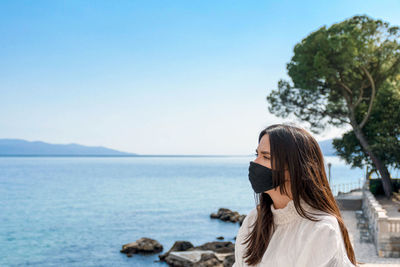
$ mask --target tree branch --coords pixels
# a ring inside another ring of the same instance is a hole
[[[364,117],[360,125],[359,126],[361,130],[367,121],[370,115],[372,108],[373,101],[375,98],[375,94],[376,90],[374,81],[371,75],[366,68],[362,66],[362,69],[366,74],[370,82],[372,90],[371,95],[371,97],[367,113]]]
[[[343,89],[345,88],[340,87],[338,87],[342,89],[343,95],[345,99],[346,105],[348,109],[348,113],[350,121],[351,122],[348,122],[353,128],[358,127],[358,124],[356,120],[354,112],[354,108],[347,94],[347,91]]]
[[[365,81],[362,81],[362,84],[360,88],[360,93],[358,98],[355,104],[354,103],[354,107],[357,107],[359,105],[363,98],[362,97],[362,96],[364,92],[364,89],[367,87],[363,84],[365,84]]]
[[[339,79],[337,79],[337,81],[341,87],[345,89],[350,95],[351,96],[353,94],[351,89]]]

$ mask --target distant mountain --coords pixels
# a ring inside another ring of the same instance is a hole
[[[333,139],[329,139],[325,140],[318,142],[322,151],[324,156],[336,156],[336,149],[333,147],[332,142]]]
[[[85,146],[73,143],[69,144],[51,144],[40,141],[28,141],[20,139],[0,139],[0,156],[15,156],[19,155],[24,156],[30,155],[39,156],[133,156],[138,154],[123,152],[99,146]]]
[[[28,141],[20,139],[0,139],[0,156],[156,156],[154,155],[141,155],[134,153],[123,152],[99,146],[86,146],[72,143],[70,144],[51,144],[40,141]],[[332,139],[322,141],[318,142],[325,157],[326,156],[336,156],[336,151],[333,147],[332,143]],[[158,155],[161,156],[180,156],[178,155]],[[195,156],[207,156],[205,155],[192,155]],[[189,155],[180,155],[184,157]]]

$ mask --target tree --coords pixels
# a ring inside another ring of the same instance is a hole
[[[400,76],[397,84],[391,83],[386,83],[377,93],[376,99],[369,118],[363,129],[363,132],[373,152],[382,162],[386,166],[390,166],[400,170]],[[358,167],[362,168],[365,165],[372,166],[368,173],[378,172],[368,155],[364,152],[353,131],[349,131],[340,138],[334,138],[333,145],[338,152],[337,154],[353,167]]]
[[[334,24],[328,29],[324,26],[309,35],[294,47],[294,54],[291,60],[287,65],[288,74],[293,82],[282,80],[278,81],[278,89],[271,92],[267,99],[269,103],[268,110],[277,116],[286,117],[291,113],[301,120],[309,122],[311,131],[319,134],[328,124],[339,127],[349,124],[362,149],[367,155],[381,175],[385,194],[389,199],[393,190],[389,173],[387,168],[371,147],[364,132],[364,128],[369,120],[376,99],[376,95],[382,88],[385,83],[395,83],[400,73],[400,27],[390,27],[388,23],[363,15],[350,18],[342,22]]]

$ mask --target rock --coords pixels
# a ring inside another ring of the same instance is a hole
[[[226,267],[230,267],[234,264],[235,260],[235,257],[234,252],[233,254],[226,256],[224,260],[223,261],[223,266]]]
[[[133,255],[131,254],[140,253],[147,254],[160,252],[163,250],[163,246],[157,241],[153,239],[143,237],[133,242],[123,245],[121,250],[119,251],[122,253],[126,253],[129,258]]]
[[[229,253],[234,252],[234,246],[235,246],[232,242],[228,241],[215,241],[211,242],[208,242],[202,245],[194,247],[188,250],[210,250],[219,253]]]
[[[171,252],[165,259],[168,265],[174,267],[224,267],[224,262],[227,256],[228,255],[223,254],[219,254],[209,250],[194,250],[190,251],[176,252]],[[233,254],[229,254],[228,256],[234,255]]]
[[[239,218],[239,225],[241,226],[246,216],[247,215],[240,215]]]
[[[190,267],[194,266],[194,263],[198,262],[201,258],[201,254],[202,252],[183,251],[177,252],[179,251],[171,251],[164,259],[164,260],[169,266],[176,267]]]
[[[195,267],[223,267],[223,263],[219,260],[215,254],[211,253],[205,253],[201,255],[201,257],[200,261],[199,261],[194,264]]]
[[[232,211],[229,209],[224,208],[220,208],[217,214],[215,213],[211,213],[210,218],[217,219],[219,219],[223,221],[227,221],[234,222],[234,223],[239,222],[241,226],[242,221],[243,223],[244,217],[247,215],[241,215],[237,212],[236,211]]]
[[[215,213],[211,213],[210,218],[217,219],[219,218],[219,215]]]
[[[184,241],[176,241],[169,251],[163,255],[159,255],[160,260],[165,261],[169,266],[178,267],[206,267],[210,266],[217,267],[225,267],[230,266],[231,258],[232,254],[234,260],[234,243],[227,241],[220,241],[208,242],[203,244],[199,246],[194,247],[190,242]]]
[[[225,239],[224,238],[223,236],[218,236],[220,237],[216,237],[216,239],[221,240]]]
[[[187,241],[176,241],[173,246],[172,246],[170,250],[169,250],[165,253],[161,255],[159,255],[160,260],[165,260],[165,259],[169,254],[170,252],[177,251],[185,251],[189,249],[194,247],[193,244]]]

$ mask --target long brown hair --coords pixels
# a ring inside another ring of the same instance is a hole
[[[285,177],[284,170],[287,166],[290,176],[290,184],[294,205],[299,215],[313,221],[317,221],[321,220],[314,217],[300,205],[300,197],[312,207],[316,209],[330,214],[336,217],[340,227],[348,257],[351,262],[356,266],[356,260],[354,251],[349,238],[348,232],[340,213],[338,206],[330,188],[326,175],[324,164],[324,158],[318,143],[310,133],[299,127],[286,124],[274,124],[266,128],[260,132],[258,140],[259,144],[262,137],[267,133],[270,141],[271,166],[273,170],[273,181],[274,185],[280,185],[280,193],[288,196],[288,192],[285,186]],[[260,262],[268,246],[271,237],[274,231],[273,216],[271,209],[272,200],[270,196],[264,192],[256,194],[259,203],[258,207],[257,217],[253,225],[254,227],[242,244],[248,243],[246,252],[244,254],[245,262],[249,265],[254,265]]]

